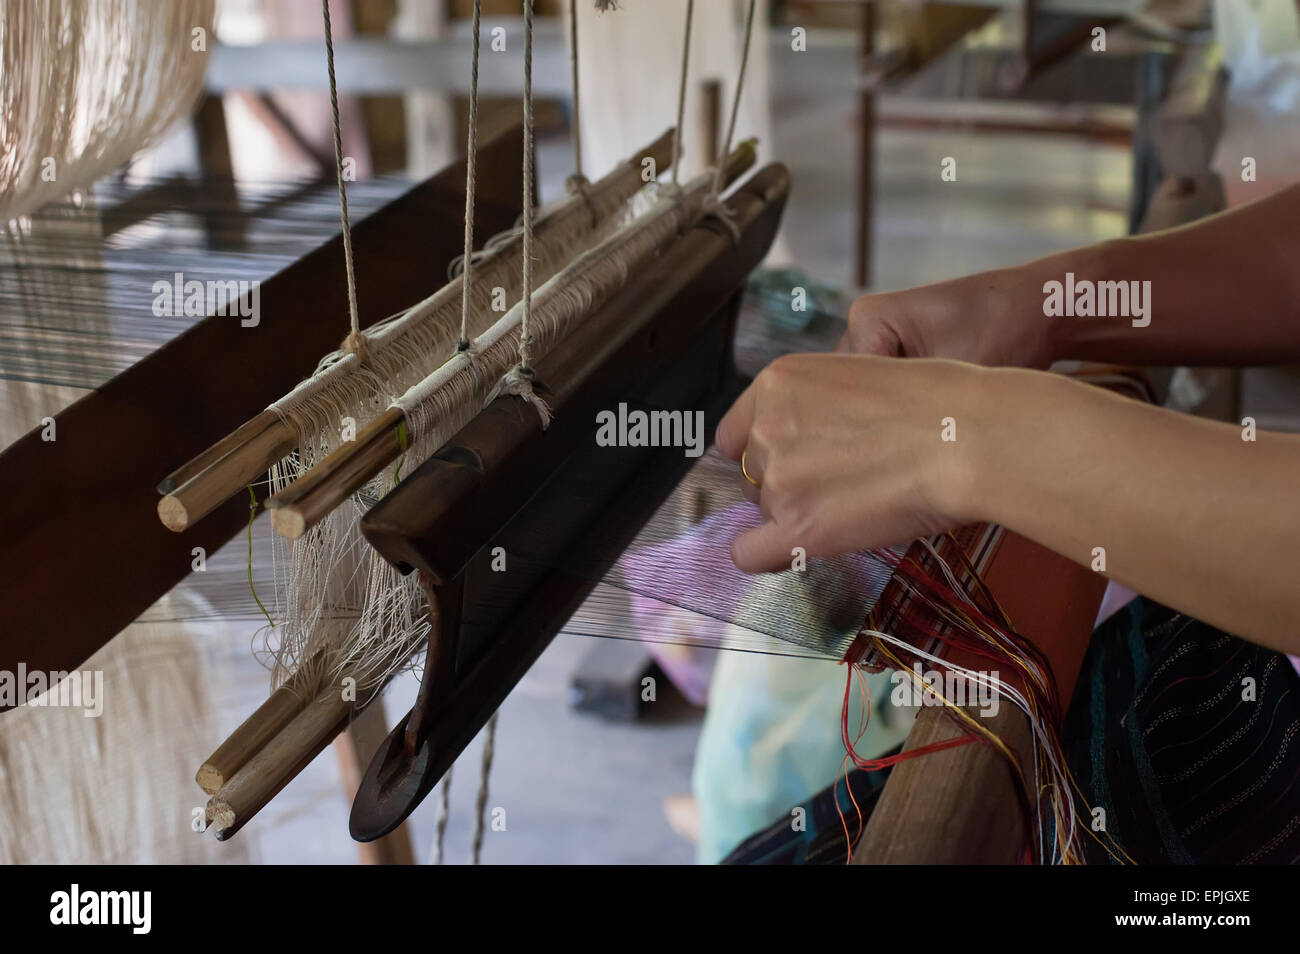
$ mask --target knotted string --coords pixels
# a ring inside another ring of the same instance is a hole
[[[344,250],[350,321],[350,332],[341,344],[341,350],[348,353],[355,353],[362,362],[366,361],[366,341],[360,330],[356,292],[350,222],[343,168],[340,119],[331,24],[328,0],[322,0],[322,5],[332,119],[332,126]]]
[[[550,409],[534,390],[534,374],[531,364],[532,251],[533,239],[534,129],[532,88],[533,31],[533,0],[523,0],[525,32],[523,97],[524,153],[523,157],[522,272],[521,316],[518,365],[504,376],[498,393],[517,395],[535,406],[545,428],[550,422]]]

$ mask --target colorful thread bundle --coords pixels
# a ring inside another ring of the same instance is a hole
[[[1026,858],[1043,864],[1082,863],[1081,838],[1084,831],[1096,839],[1115,860],[1131,860],[1105,832],[1100,836],[1081,820],[1076,801],[1083,797],[1065,762],[1059,737],[1062,709],[1052,668],[1043,653],[1018,633],[985,584],[976,565],[986,562],[1002,529],[982,526],[959,530],[962,540],[950,534],[915,542],[902,556],[890,550],[874,550],[869,556],[892,569],[891,582],[872,609],[843,661],[850,665],[840,726],[848,763],[872,772],[907,760],[973,742],[987,744],[1008,761],[1020,785],[1034,844],[1026,851]],[[855,752],[849,728],[849,698],[855,677],[863,695],[863,720],[870,709],[861,670],[875,671],[889,667],[915,681],[915,688],[943,705],[964,732],[960,736],[879,759],[864,759]],[[912,667],[922,663],[995,694],[1025,714],[1032,733],[1032,764],[1028,767],[1004,740]],[[850,836],[847,820],[841,812],[850,856],[864,828],[860,808],[857,833]]]

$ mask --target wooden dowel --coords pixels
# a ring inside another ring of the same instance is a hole
[[[163,497],[158,504],[159,519],[169,529],[179,533],[210,513],[240,489],[260,478],[274,462],[285,456],[297,445],[295,431],[271,412],[267,421],[245,441]]]
[[[352,442],[334,451],[291,485],[267,500],[274,531],[287,538],[296,540],[401,455],[403,448],[398,432],[405,416],[398,408],[390,408],[365,427]],[[728,158],[724,171],[724,184],[730,185],[752,166],[756,157],[754,140],[748,140],[739,144]]]
[[[207,804],[207,819],[220,841],[233,835],[295,777],[313,761],[362,709],[354,702],[344,698],[343,688],[337,680],[331,680],[256,749],[246,761],[224,779],[222,786]],[[373,693],[366,693],[367,705],[378,698],[382,685]],[[382,665],[389,666],[402,660],[391,653]],[[316,667],[309,663],[303,670],[315,672]],[[430,634],[429,639],[439,638],[436,632]],[[249,721],[258,719],[255,712]]]
[[[296,435],[273,411],[265,410],[166,477],[158,485],[159,492],[165,494],[158,506],[159,519],[171,530],[180,532],[197,522],[261,475],[296,446]],[[614,188],[630,197],[642,185],[639,174],[642,159],[652,158],[657,172],[671,167],[674,130],[670,128],[629,160],[596,183],[593,188]],[[544,235],[556,225],[556,216],[539,220],[538,233]],[[575,200],[570,214],[581,215],[582,203]],[[517,240],[511,253],[518,253]]]
[[[160,494],[168,494],[187,483],[200,473],[245,443],[275,421],[276,415],[269,410],[265,410],[252,418],[159,482],[157,489]]]
[[[219,841],[230,838],[312,761],[347,724],[354,707],[353,703],[343,700],[340,688],[332,685],[325,688],[298,713],[245,764],[234,773],[207,803],[207,818]]]
[[[1016,771],[1001,753],[986,744],[973,743],[929,754],[897,765],[866,824],[865,831],[853,854],[854,864],[1014,864],[1022,858],[1030,833],[1026,828],[1023,792],[1034,794],[1034,778],[1016,777]],[[1005,699],[996,717],[983,718],[974,707],[966,710],[1008,745],[1018,758],[1022,773],[1033,766],[1033,732],[1024,713]],[[923,707],[904,747],[909,750],[962,735],[962,728],[944,707]]]
[[[288,725],[311,701],[311,696],[289,685],[278,688],[223,742],[203,764],[196,774],[196,781],[202,790],[209,795],[216,794],[235,773],[251,760],[265,745]]]
[[[281,535],[291,539],[296,539],[403,453],[400,435],[404,415],[400,409],[390,408],[364,427],[353,441],[328,456],[287,488],[268,500],[273,528]]]

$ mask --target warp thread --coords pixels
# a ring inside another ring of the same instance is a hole
[[[131,3],[87,3],[82,0],[6,0],[0,20],[0,222],[23,218],[49,202],[89,189],[93,183],[123,164],[187,113],[202,91],[213,27],[214,0],[137,0]]]

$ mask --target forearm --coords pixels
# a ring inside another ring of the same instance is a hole
[[[1106,575],[1152,598],[1262,645],[1292,653],[1300,652],[1300,603],[1297,599],[1294,548],[1300,537],[1300,437],[1260,432],[1255,442],[1243,441],[1241,429],[1158,409],[1061,378],[1032,371],[989,371],[975,426],[961,436],[972,441],[964,504],[970,517],[1000,523],[1082,564],[1095,566],[1102,547]]]
[[[970,277],[973,293],[984,293],[986,310],[1012,312],[1025,322],[1041,321],[1051,357],[1102,361],[1140,365],[1260,365],[1300,360],[1300,219],[1300,185],[1273,196],[1184,227],[1150,235],[1120,239],[1046,257],[1015,268]],[[1064,283],[1069,272],[1076,287],[1082,282],[1149,282],[1150,324],[1137,328],[1127,317],[1044,316],[1045,283]]]

